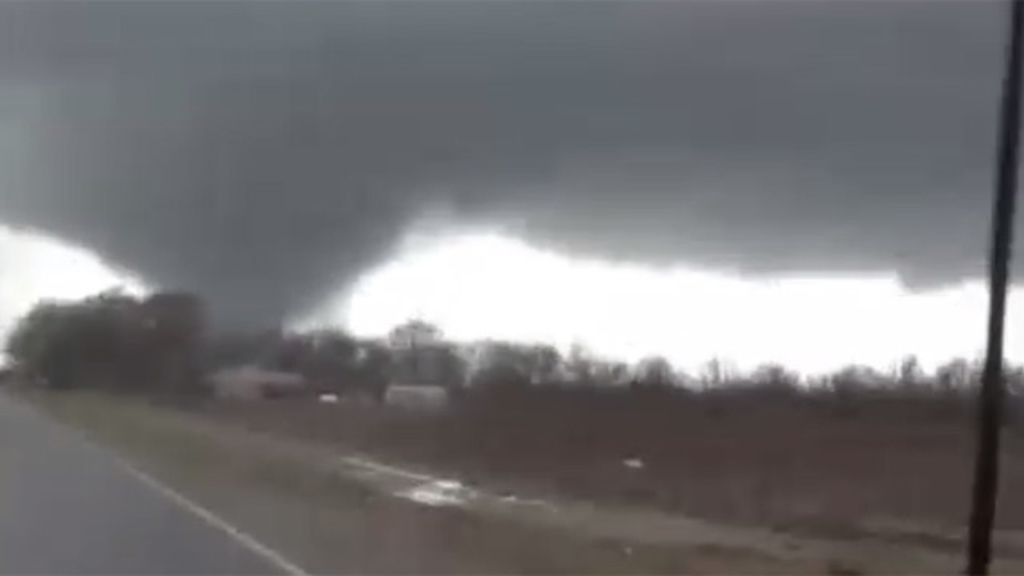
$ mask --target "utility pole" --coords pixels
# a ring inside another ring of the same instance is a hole
[[[989,308],[986,356],[978,402],[976,454],[966,571],[971,576],[987,574],[991,557],[991,539],[994,523],[999,471],[999,448],[1005,390],[1003,378],[1003,345],[1007,287],[1009,276],[1014,208],[1017,182],[1021,79],[1021,33],[1024,22],[1024,0],[1010,0],[1010,22],[999,116],[997,161],[992,221],[992,239],[989,267]]]

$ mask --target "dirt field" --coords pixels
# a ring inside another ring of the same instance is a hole
[[[307,400],[212,404],[183,411],[88,394],[63,394],[37,399],[46,409],[154,468],[154,472],[320,571],[369,572],[734,572],[929,573],[958,571],[970,435],[967,413],[955,404],[908,404],[891,399],[847,405],[776,398],[751,404],[750,398],[691,399],[683,403],[649,402],[641,415],[598,397],[573,404],[578,416],[567,419],[557,399],[504,398],[500,405],[478,405],[439,415],[344,405],[319,405]],[[337,464],[351,450],[452,477],[493,496],[469,507],[427,507],[394,497],[394,480],[374,473],[369,483]],[[1021,442],[1014,427],[1008,435],[997,567],[1010,574],[1024,571],[1024,537],[1017,530],[1024,518],[1016,488],[1022,485]],[[503,505],[509,494],[556,504],[543,513]]]
[[[973,436],[969,403],[954,399],[881,397],[838,403],[831,399],[735,396],[629,401],[577,392],[545,397],[511,397],[442,414],[294,401],[211,405],[209,412],[254,429],[321,441],[455,473],[464,478],[515,489],[679,511],[702,518],[793,529],[848,531],[888,524],[919,524],[955,532],[965,521]],[[1024,530],[1024,428],[1013,423],[1005,435],[999,526],[1005,529]],[[642,467],[627,467],[625,460],[637,460]]]
[[[32,394],[27,398],[40,408],[111,447],[134,463],[296,560],[311,573],[717,573],[727,572],[762,573],[821,572],[823,564],[796,559],[777,559],[763,553],[720,546],[673,547],[638,543],[592,534],[579,534],[555,526],[447,507],[432,507],[413,503],[337,473],[320,451],[271,440],[222,426],[197,416],[140,402],[90,393]]]

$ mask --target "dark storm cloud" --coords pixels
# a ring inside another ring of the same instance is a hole
[[[510,223],[532,240],[578,253],[654,262],[689,262],[752,272],[807,271],[897,271],[912,284],[943,282],[978,273],[983,267],[1002,25],[1001,5],[985,2],[560,2],[2,3],[0,7],[0,207],[8,223],[36,226],[88,246],[159,283],[199,289],[232,318],[273,319],[305,307],[385,255],[402,231],[423,211],[443,204],[462,221]]]

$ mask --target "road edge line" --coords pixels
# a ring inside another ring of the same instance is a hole
[[[138,480],[203,521],[210,526],[223,532],[235,540],[244,547],[269,562],[289,576],[308,576],[307,572],[275,550],[241,529],[236,527],[210,510],[190,499],[117,455],[112,455],[113,459],[127,472]]]
[[[306,571],[280,553],[229,522],[207,508],[195,502],[142,470],[108,446],[95,440],[80,428],[44,412],[30,402],[5,393],[5,397],[11,400],[22,408],[28,409],[36,416],[44,419],[62,431],[69,434],[89,448],[99,452],[136,479],[168,500],[201,520],[210,527],[225,533],[243,547],[263,559],[289,576],[310,576],[310,573]]]

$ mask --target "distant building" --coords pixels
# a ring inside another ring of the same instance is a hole
[[[251,365],[244,365],[221,370],[213,373],[207,378],[218,398],[230,399],[253,400],[303,395],[308,392],[309,388],[302,376],[296,373],[270,370]]]
[[[434,327],[421,321],[412,321],[393,330],[389,337],[392,359],[389,382],[385,399],[387,403],[413,407],[439,406],[446,404],[452,391],[462,388],[465,384],[465,361],[460,355],[457,347],[442,340],[440,332]]]
[[[406,408],[422,410],[438,409],[447,406],[450,400],[448,389],[440,386],[420,385],[392,385],[387,388],[385,399],[386,404]]]

